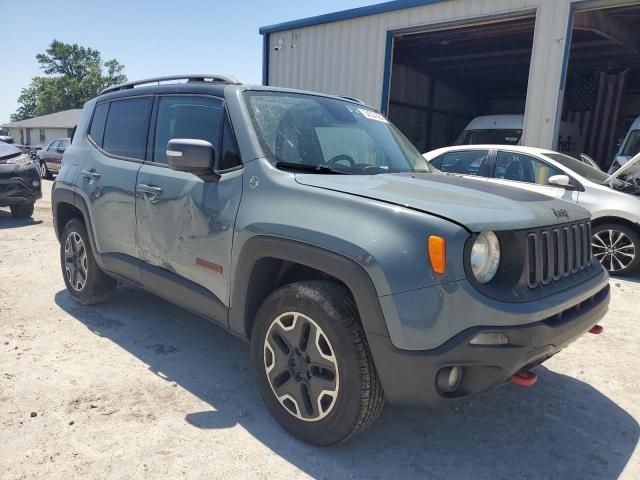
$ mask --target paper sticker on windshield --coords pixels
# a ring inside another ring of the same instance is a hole
[[[380,121],[381,122],[388,123],[387,119],[384,116],[377,112],[365,109],[358,108],[358,111],[366,118],[372,120]]]
[[[509,142],[517,142],[518,140],[518,138],[516,137],[506,137],[505,140]]]

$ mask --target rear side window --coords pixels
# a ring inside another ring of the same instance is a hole
[[[479,176],[488,176],[488,166],[489,150],[474,150],[470,151],[449,152],[430,163],[443,172]]]
[[[198,139],[210,142],[216,151],[216,157],[220,159],[220,143],[224,108],[221,100],[216,98],[196,96],[165,96],[160,98],[157,117],[154,144],[153,162],[167,164],[166,151],[168,142],[172,139]]]
[[[112,101],[110,105],[105,128],[102,148],[109,153],[130,158],[144,160],[145,156],[150,113],[153,101],[152,97],[143,97]]]
[[[95,109],[89,133],[89,135],[92,139],[98,146],[102,147],[103,138],[106,120],[108,109],[109,104],[105,102],[97,105]]]

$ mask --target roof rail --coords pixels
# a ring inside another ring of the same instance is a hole
[[[234,84],[238,84],[237,80],[228,76],[213,74],[185,74],[181,75],[177,75],[156,77],[129,82],[111,86],[104,89],[100,92],[100,95],[116,91],[134,88],[136,86],[175,80],[186,80],[189,82],[202,82],[209,81],[213,83]]]
[[[341,98],[355,102],[361,104],[365,106],[368,106],[365,102],[355,97],[347,96],[342,96],[342,95],[338,97]]]

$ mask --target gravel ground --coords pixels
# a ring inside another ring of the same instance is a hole
[[[51,182],[45,182],[45,198],[37,204],[33,221],[14,221],[5,208],[0,215],[0,479],[138,478],[325,478],[332,479],[423,478],[505,479],[522,478],[584,479],[640,479],[639,424],[640,322],[636,303],[640,297],[640,277],[624,280],[612,280],[612,302],[601,336],[586,335],[538,369],[539,383],[529,390],[511,384],[450,409],[439,411],[401,411],[387,407],[378,422],[363,435],[344,445],[323,449],[310,447],[291,438],[269,416],[253,383],[247,345],[204,320],[133,287],[121,287],[112,303],[88,308],[74,303],[65,291],[59,267],[58,246],[52,226],[49,197]]]

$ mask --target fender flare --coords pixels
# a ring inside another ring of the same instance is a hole
[[[323,272],[343,282],[351,292],[355,300],[364,330],[367,335],[389,336],[377,293],[370,277],[363,267],[354,260],[342,255],[320,247],[302,242],[275,237],[258,235],[251,238],[244,244],[239,256],[235,272],[231,297],[229,317],[229,328],[247,339],[251,336],[246,326],[254,319],[246,319],[250,280],[256,264],[260,259],[271,258],[297,263]]]
[[[78,209],[83,217],[84,224],[88,234],[94,257],[100,268],[104,268],[101,256],[97,251],[88,209],[87,205],[82,197],[72,190],[67,188],[62,188],[58,187],[53,189],[52,194],[52,206],[54,229],[59,242],[61,242],[62,231],[59,231],[57,217],[57,211],[59,204],[64,203],[68,204]]]

